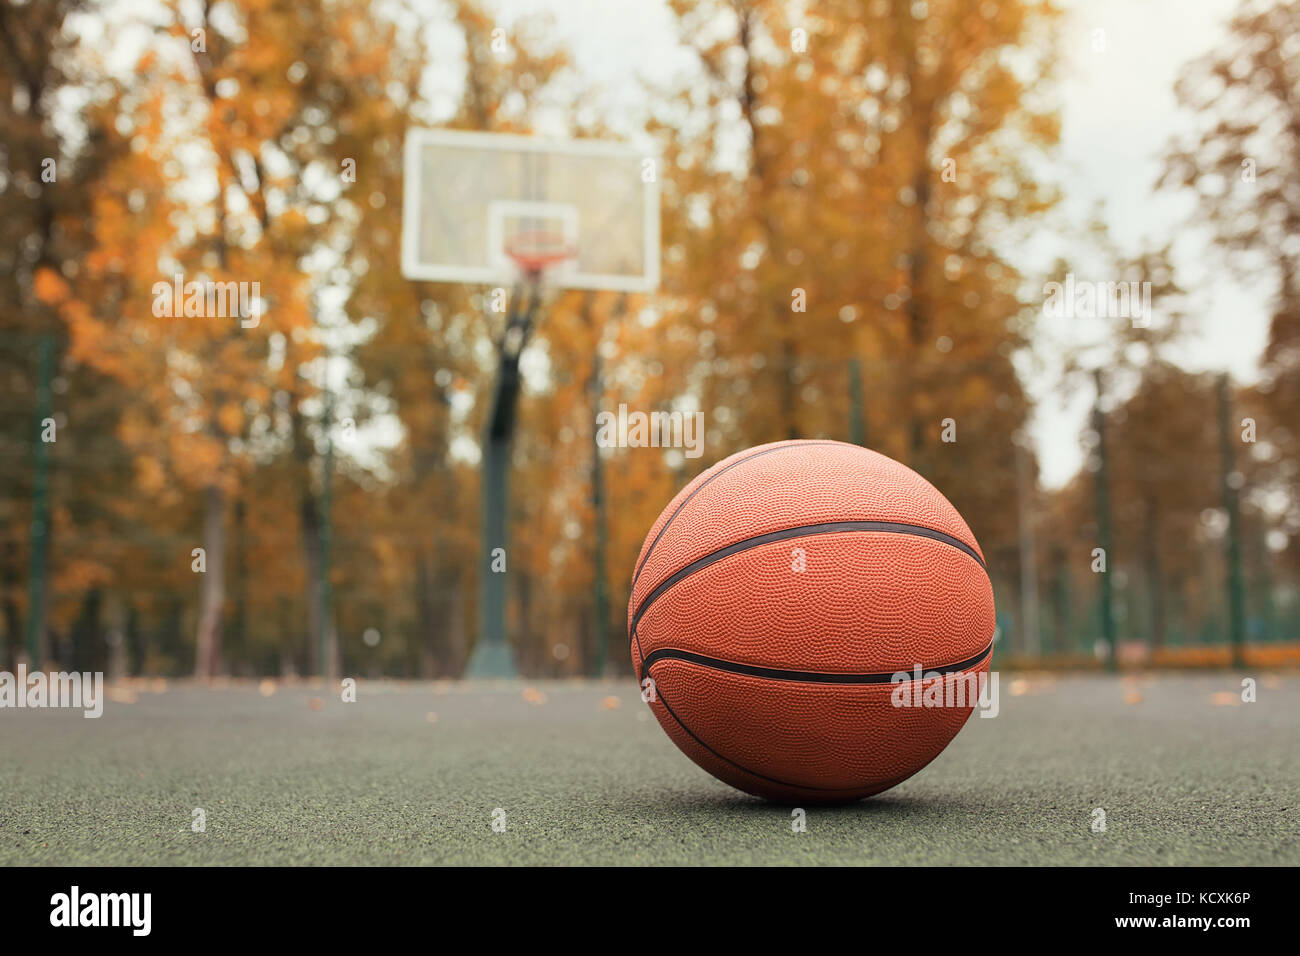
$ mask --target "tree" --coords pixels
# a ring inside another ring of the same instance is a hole
[[[1160,183],[1163,187],[1189,190],[1195,193],[1197,221],[1207,224],[1231,267],[1249,282],[1266,283],[1273,296],[1273,312],[1262,367],[1264,375],[1257,393],[1266,428],[1259,436],[1272,452],[1261,479],[1287,496],[1287,513],[1276,527],[1289,536],[1286,553],[1293,568],[1300,567],[1300,551],[1293,530],[1300,520],[1300,434],[1293,424],[1300,416],[1300,246],[1294,238],[1300,234],[1300,44],[1300,1],[1243,0],[1228,26],[1228,41],[1187,66],[1174,89],[1181,104],[1196,111],[1197,132],[1171,144]]]
[[[744,445],[790,437],[849,437],[853,394],[846,360],[857,357],[865,371],[867,442],[931,477],[973,521],[988,549],[1014,557],[1015,511],[1001,506],[1015,494],[1011,441],[1029,408],[1013,360],[1028,340],[1032,312],[1020,289],[1023,280],[1000,250],[1055,200],[1055,190],[1034,176],[1033,157],[1054,147],[1058,127],[1049,96],[1056,11],[1050,4],[830,3],[796,16],[783,2],[674,3],[684,44],[696,55],[708,84],[683,91],[672,104],[675,135],[666,145],[665,240],[667,309],[655,339],[668,369],[661,394],[692,395],[709,413],[710,461]],[[956,443],[940,440],[945,418],[958,424]]]
[[[129,486],[129,462],[114,433],[131,391],[69,354],[65,317],[40,296],[45,275],[75,279],[94,242],[86,223],[93,217],[94,198],[113,163],[128,150],[128,142],[113,126],[117,85],[102,82],[95,62],[66,29],[69,17],[87,10],[91,4],[74,0],[38,0],[27,3],[0,3],[0,123],[5,131],[0,173],[0,295],[10,306],[0,316],[0,379],[5,382],[6,412],[0,423],[0,523],[6,529],[0,537],[0,618],[10,653],[16,655],[24,633],[35,641],[36,667],[55,650],[46,639],[53,626],[65,632],[84,609],[60,595],[86,592],[91,613],[116,614],[97,599],[101,588],[120,575],[122,516],[116,505]],[[36,421],[43,397],[54,428]],[[78,653],[98,655],[103,647],[93,640]]]

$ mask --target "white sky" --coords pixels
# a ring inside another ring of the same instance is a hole
[[[1103,199],[1110,232],[1127,252],[1162,245],[1173,234],[1176,281],[1188,291],[1189,335],[1177,358],[1188,368],[1227,370],[1240,382],[1257,378],[1257,361],[1266,342],[1269,319],[1267,290],[1245,289],[1226,275],[1221,256],[1211,248],[1206,233],[1187,227],[1191,214],[1190,196],[1152,190],[1160,169],[1159,159],[1172,136],[1188,128],[1188,114],[1177,107],[1172,85],[1186,63],[1226,42],[1226,26],[1237,0],[1071,0],[1073,26],[1067,29],[1069,68],[1063,78],[1063,130],[1061,156],[1068,212],[1072,221],[1085,222],[1090,204]],[[1050,484],[1064,482],[1077,470],[1082,454],[1076,440],[1092,396],[1086,393],[1063,406],[1041,394],[1036,434],[1044,478]],[[1091,30],[1099,27],[1106,31],[1106,54],[1092,52]]]

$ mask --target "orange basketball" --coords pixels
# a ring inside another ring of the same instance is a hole
[[[656,717],[677,746],[712,775],[746,792],[786,802],[838,802],[876,794],[912,776],[940,753],[969,717],[977,696],[972,686],[988,669],[995,624],[992,590],[978,543],[956,509],[921,476],[885,456],[848,443],[814,440],[765,444],[734,455],[701,474],[671,501],[650,530],[636,564],[628,612],[632,662]]]

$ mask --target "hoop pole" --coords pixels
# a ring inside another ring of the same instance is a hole
[[[521,383],[519,368],[520,357],[529,337],[540,302],[540,291],[535,281],[526,285],[520,284],[514,291],[505,331],[498,343],[499,364],[492,403],[482,436],[481,493],[482,541],[479,569],[479,636],[467,666],[466,676],[473,678],[503,678],[516,676],[517,671],[506,633],[507,579],[511,558],[508,549],[509,469]]]

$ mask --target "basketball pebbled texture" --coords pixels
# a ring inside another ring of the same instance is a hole
[[[839,802],[876,794],[913,775],[938,755],[970,716],[973,700],[960,707],[894,707],[895,672],[940,672],[945,690],[970,675],[987,673],[994,629],[993,594],[977,541],[953,506],[921,476],[889,458],[855,445],[810,439],[749,448],[713,466],[680,491],[651,528],[637,561],[629,607],[631,655],[638,680],[653,678],[652,710],[672,740],[701,767],[740,790],[783,802]]]

